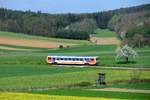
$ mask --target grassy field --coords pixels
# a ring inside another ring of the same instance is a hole
[[[123,88],[146,89],[144,88],[149,89],[150,87],[149,83],[129,84],[124,84],[115,85],[114,83],[121,81],[127,81],[138,74],[139,74],[139,70],[135,71],[136,70],[126,70],[98,68],[81,68],[69,67],[53,65],[54,66],[46,65],[40,65],[28,64],[30,65],[24,64],[17,64],[12,65],[8,64],[1,64],[0,69],[0,91],[19,91],[38,94],[42,94],[68,96],[89,97],[95,97],[112,98],[125,99],[134,100],[132,99],[138,100],[142,99],[143,100],[148,100],[148,98],[150,98],[149,94],[139,93],[135,93],[109,92],[89,91],[87,89],[91,88],[95,88],[116,87]],[[102,87],[96,86],[92,86],[96,84],[96,80],[98,79],[98,74],[99,72],[106,73],[106,82],[108,85]],[[150,71],[148,70],[141,70],[138,78],[143,79],[150,79]],[[81,89],[80,85],[82,82],[86,82],[90,83],[89,87],[82,87]]]
[[[72,96],[89,97],[102,97],[107,98],[106,100],[108,99],[109,100],[108,98],[124,99],[127,100],[149,100],[150,96],[149,94],[139,93],[133,93],[117,92],[108,92],[104,91],[106,92],[102,91],[91,91],[83,89],[79,89],[79,88],[77,89],[53,89],[42,91],[38,90],[40,91],[36,90],[30,92],[32,93],[39,94],[59,95]]]
[[[129,80],[136,75],[139,74],[138,71],[130,70],[120,70],[96,68],[72,68],[63,66],[59,66],[55,65],[56,66],[42,65],[19,65],[14,65],[12,64],[11,66],[6,64],[2,65],[1,63],[0,78],[0,89],[3,90],[24,90],[40,88],[65,87],[75,87],[79,84],[83,82],[87,82],[93,84],[93,85],[96,84],[96,80],[98,79],[98,74],[99,72],[106,73],[106,81],[109,85],[110,84],[121,81],[127,81]],[[150,79],[150,71],[144,70],[139,72],[141,73],[140,74],[138,78],[143,79]]]
[[[91,36],[95,37],[117,37],[117,34],[114,32],[107,29],[97,29],[97,31],[96,29],[94,33],[96,33]]]
[[[38,97],[42,99],[51,97],[56,99],[60,98],[66,100],[66,95],[67,96],[72,96],[67,98],[76,98],[76,100],[88,100],[87,97],[91,97],[90,99],[96,100],[97,99],[104,100],[110,98],[126,99],[133,100],[133,99],[138,100],[147,100],[150,98],[149,94],[139,93],[132,93],[114,92],[90,91],[87,89],[94,88],[105,88],[110,87],[119,88],[142,89],[150,89],[149,82],[138,83],[134,84],[127,84],[131,79],[138,76],[139,79],[144,80],[150,80],[150,69],[149,71],[150,63],[149,61],[150,57],[150,47],[138,48],[134,48],[138,53],[138,57],[135,59],[128,59],[133,62],[126,64],[121,62],[125,59],[115,60],[115,51],[117,47],[116,45],[93,45],[87,41],[78,41],[74,40],[60,39],[56,40],[52,38],[39,37],[12,33],[6,32],[0,32],[0,36],[8,36],[13,38],[36,39],[48,41],[56,41],[70,43],[75,43],[80,44],[73,47],[65,48],[48,49],[44,48],[40,48],[24,46],[12,45],[4,44],[0,44],[2,46],[11,48],[28,49],[27,51],[15,50],[0,49],[0,91],[12,91],[10,92],[18,91],[23,92],[32,93],[33,100],[37,100],[33,97],[37,97],[42,94],[43,94],[49,97]],[[99,56],[100,62],[99,66],[88,66],[88,68],[79,68],[85,66],[65,65],[47,65],[45,60],[47,55],[68,55],[91,56]],[[107,86],[97,86],[96,81],[98,78],[98,72],[106,73],[106,80]],[[0,99],[7,100],[10,98],[3,98],[9,95],[12,99],[14,95],[21,99],[24,94],[25,99],[31,97],[25,94],[6,93],[0,92]],[[123,70],[117,67],[124,68],[148,68],[146,69],[137,70],[133,69],[129,69]],[[116,35],[111,34],[107,35],[104,32],[103,37],[112,37]],[[88,86],[82,87],[84,82],[88,83]],[[108,30],[102,30],[107,33]],[[112,67],[116,67],[116,69],[110,68]],[[121,82],[126,82],[123,84],[119,83]],[[97,31],[102,31],[101,29]],[[103,35],[98,35],[101,37]]]
[[[45,59],[47,55],[76,55],[95,56],[99,56],[100,60],[100,62],[99,66],[107,66],[117,67],[121,66],[126,67],[142,67],[140,68],[146,67],[150,67],[150,61],[149,63],[150,55],[149,57],[150,53],[149,47],[147,47],[139,49],[140,48],[135,49],[138,53],[138,54],[137,58],[133,59],[130,58],[129,60],[133,62],[126,64],[127,63],[123,63],[124,59],[120,59],[116,60],[115,57],[115,51],[117,47],[118,46],[112,45],[86,45],[82,46],[79,46],[70,48],[54,49],[44,49],[30,48],[30,51],[13,51],[13,52],[9,50],[1,50],[0,55],[2,59],[0,59],[0,63],[8,63],[25,64],[40,64],[44,65],[46,64]],[[23,48],[25,47],[20,47]]]
[[[110,84],[106,86],[102,85],[97,85],[96,88],[112,88],[110,87],[116,88],[120,88],[133,89],[139,89],[150,90],[150,83],[148,82],[137,83],[139,82],[135,83],[131,83],[117,84]]]

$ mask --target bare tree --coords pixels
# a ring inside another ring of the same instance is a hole
[[[143,35],[139,34],[135,34],[133,38],[134,43],[136,46],[137,44],[139,48],[143,46],[144,44],[145,39]]]

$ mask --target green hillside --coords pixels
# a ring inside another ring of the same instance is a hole
[[[111,31],[107,29],[99,29],[95,30],[94,34],[91,35],[94,37],[117,37],[117,36],[116,32]]]
[[[150,14],[149,10],[137,11],[138,12],[128,13],[120,14],[113,16],[111,20],[110,20],[108,25],[109,29],[113,30],[120,36],[123,41],[123,42],[127,42],[130,46],[135,47],[139,47],[139,48],[143,46],[149,46],[150,44]]]
[[[30,39],[35,40],[35,39],[39,40],[43,40],[53,42],[59,42],[66,43],[81,44],[89,44],[89,42],[85,40],[80,40],[66,39],[52,38],[48,37],[36,36],[23,33],[10,32],[0,31],[0,36],[5,36],[18,39],[22,38],[23,39]]]

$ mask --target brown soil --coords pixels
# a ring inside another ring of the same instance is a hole
[[[150,90],[145,90],[133,89],[119,88],[104,88],[102,89],[91,89],[89,90],[96,91],[106,91],[119,92],[126,92],[139,93],[150,93]]]
[[[115,37],[104,37],[106,38],[102,37],[104,38],[96,37],[92,37],[91,39],[91,43],[92,42],[96,44],[107,45],[112,44],[119,45],[120,43],[120,41]]]
[[[63,45],[65,47],[66,46],[70,46],[75,44],[64,43],[54,42],[44,40],[40,40],[36,39],[38,40],[34,39],[35,40],[29,39],[25,39],[19,38],[21,39],[16,38],[12,38],[5,36],[0,36],[0,43],[3,44],[15,45],[22,46],[34,47],[43,48],[57,48],[60,46],[58,45]]]

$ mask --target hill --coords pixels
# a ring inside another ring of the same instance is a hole
[[[51,14],[43,13],[39,11],[38,12],[24,11],[26,12],[20,11],[15,11],[7,9],[1,8],[0,9],[0,30],[3,31],[8,31],[12,32],[23,33],[33,35],[39,35],[49,37],[55,37],[73,39],[83,39],[88,40],[89,38],[89,34],[92,34],[97,27],[102,28],[108,28],[107,26],[109,22],[114,15],[129,13],[133,13],[141,11],[149,10],[150,8],[150,4],[146,4],[148,5],[143,5],[135,7],[125,8],[114,10],[102,12],[93,13],[75,14],[70,13],[66,14]]]
[[[59,48],[60,46],[67,47],[76,46],[90,44],[90,42],[89,41],[81,40],[76,40],[66,39],[50,38],[38,36],[33,36],[25,34],[14,33],[12,32],[6,32],[0,31],[0,49],[11,50],[29,50],[31,49],[46,48],[50,49],[55,48]]]
[[[103,37],[104,38],[96,37],[96,35],[91,36],[91,41],[81,40],[65,39],[54,38],[38,36],[34,36],[21,33],[8,32],[0,31],[0,49],[5,50],[17,50],[29,51],[33,49],[33,50],[45,48],[46,49],[60,48],[67,48],[79,46],[95,44],[108,45],[114,44],[117,45],[120,43],[118,39],[115,36],[116,33],[108,30],[101,30],[99,28],[96,34],[98,35],[102,35],[100,34],[103,33],[103,32],[107,34],[106,37],[104,34]],[[97,41],[96,43],[94,42]]]
[[[148,10],[138,11],[136,12],[120,14],[116,15],[113,17],[112,18],[109,22],[108,27],[112,30],[113,30],[118,33],[120,37],[125,41],[123,42],[126,42],[131,45],[135,47],[135,46],[140,47],[146,45],[150,45],[150,9]]]

